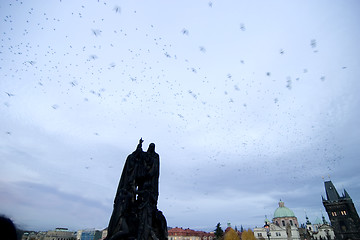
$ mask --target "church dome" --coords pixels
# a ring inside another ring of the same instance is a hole
[[[317,217],[314,222],[313,224],[317,224],[318,225],[322,224],[322,222],[319,217]]]
[[[293,217],[295,217],[295,215],[293,211],[288,208],[284,206],[284,202],[280,201],[279,203],[279,207],[275,210],[274,214],[274,218]]]

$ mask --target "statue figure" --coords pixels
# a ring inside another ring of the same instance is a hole
[[[157,210],[157,203],[159,192],[158,188],[159,174],[159,156],[155,151],[155,144],[151,143],[146,153],[142,149],[142,145],[143,141],[141,137],[135,151],[127,157],[120,180],[114,202],[113,212],[109,222],[107,240],[123,240],[127,239],[148,240],[167,240],[167,229],[166,220],[161,211]]]
[[[291,227],[289,223],[288,224],[287,222],[286,227],[287,240],[292,240],[292,232]]]

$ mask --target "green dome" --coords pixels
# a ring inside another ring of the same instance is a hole
[[[279,203],[279,207],[275,210],[274,214],[274,218],[289,217],[295,217],[295,215],[293,211],[288,208],[284,206],[284,203],[280,201]]]
[[[322,222],[319,217],[317,217],[314,222],[314,224],[319,224],[317,225],[322,224]]]

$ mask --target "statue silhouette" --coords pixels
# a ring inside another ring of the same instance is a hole
[[[161,211],[157,210],[157,204],[159,192],[158,188],[159,174],[159,156],[155,151],[155,144],[151,143],[146,153],[142,149],[142,145],[143,141],[141,137],[135,151],[127,157],[122,173],[115,198],[112,215],[109,222],[107,240],[123,240],[127,239],[148,240],[167,240],[167,229],[166,220]]]

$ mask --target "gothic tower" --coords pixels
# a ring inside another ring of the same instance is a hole
[[[323,184],[325,184],[326,199],[322,198],[323,204],[329,217],[332,226],[337,240],[360,240],[360,221],[359,217],[352,200],[345,189],[342,196],[339,195],[335,187],[331,181],[327,181]]]

